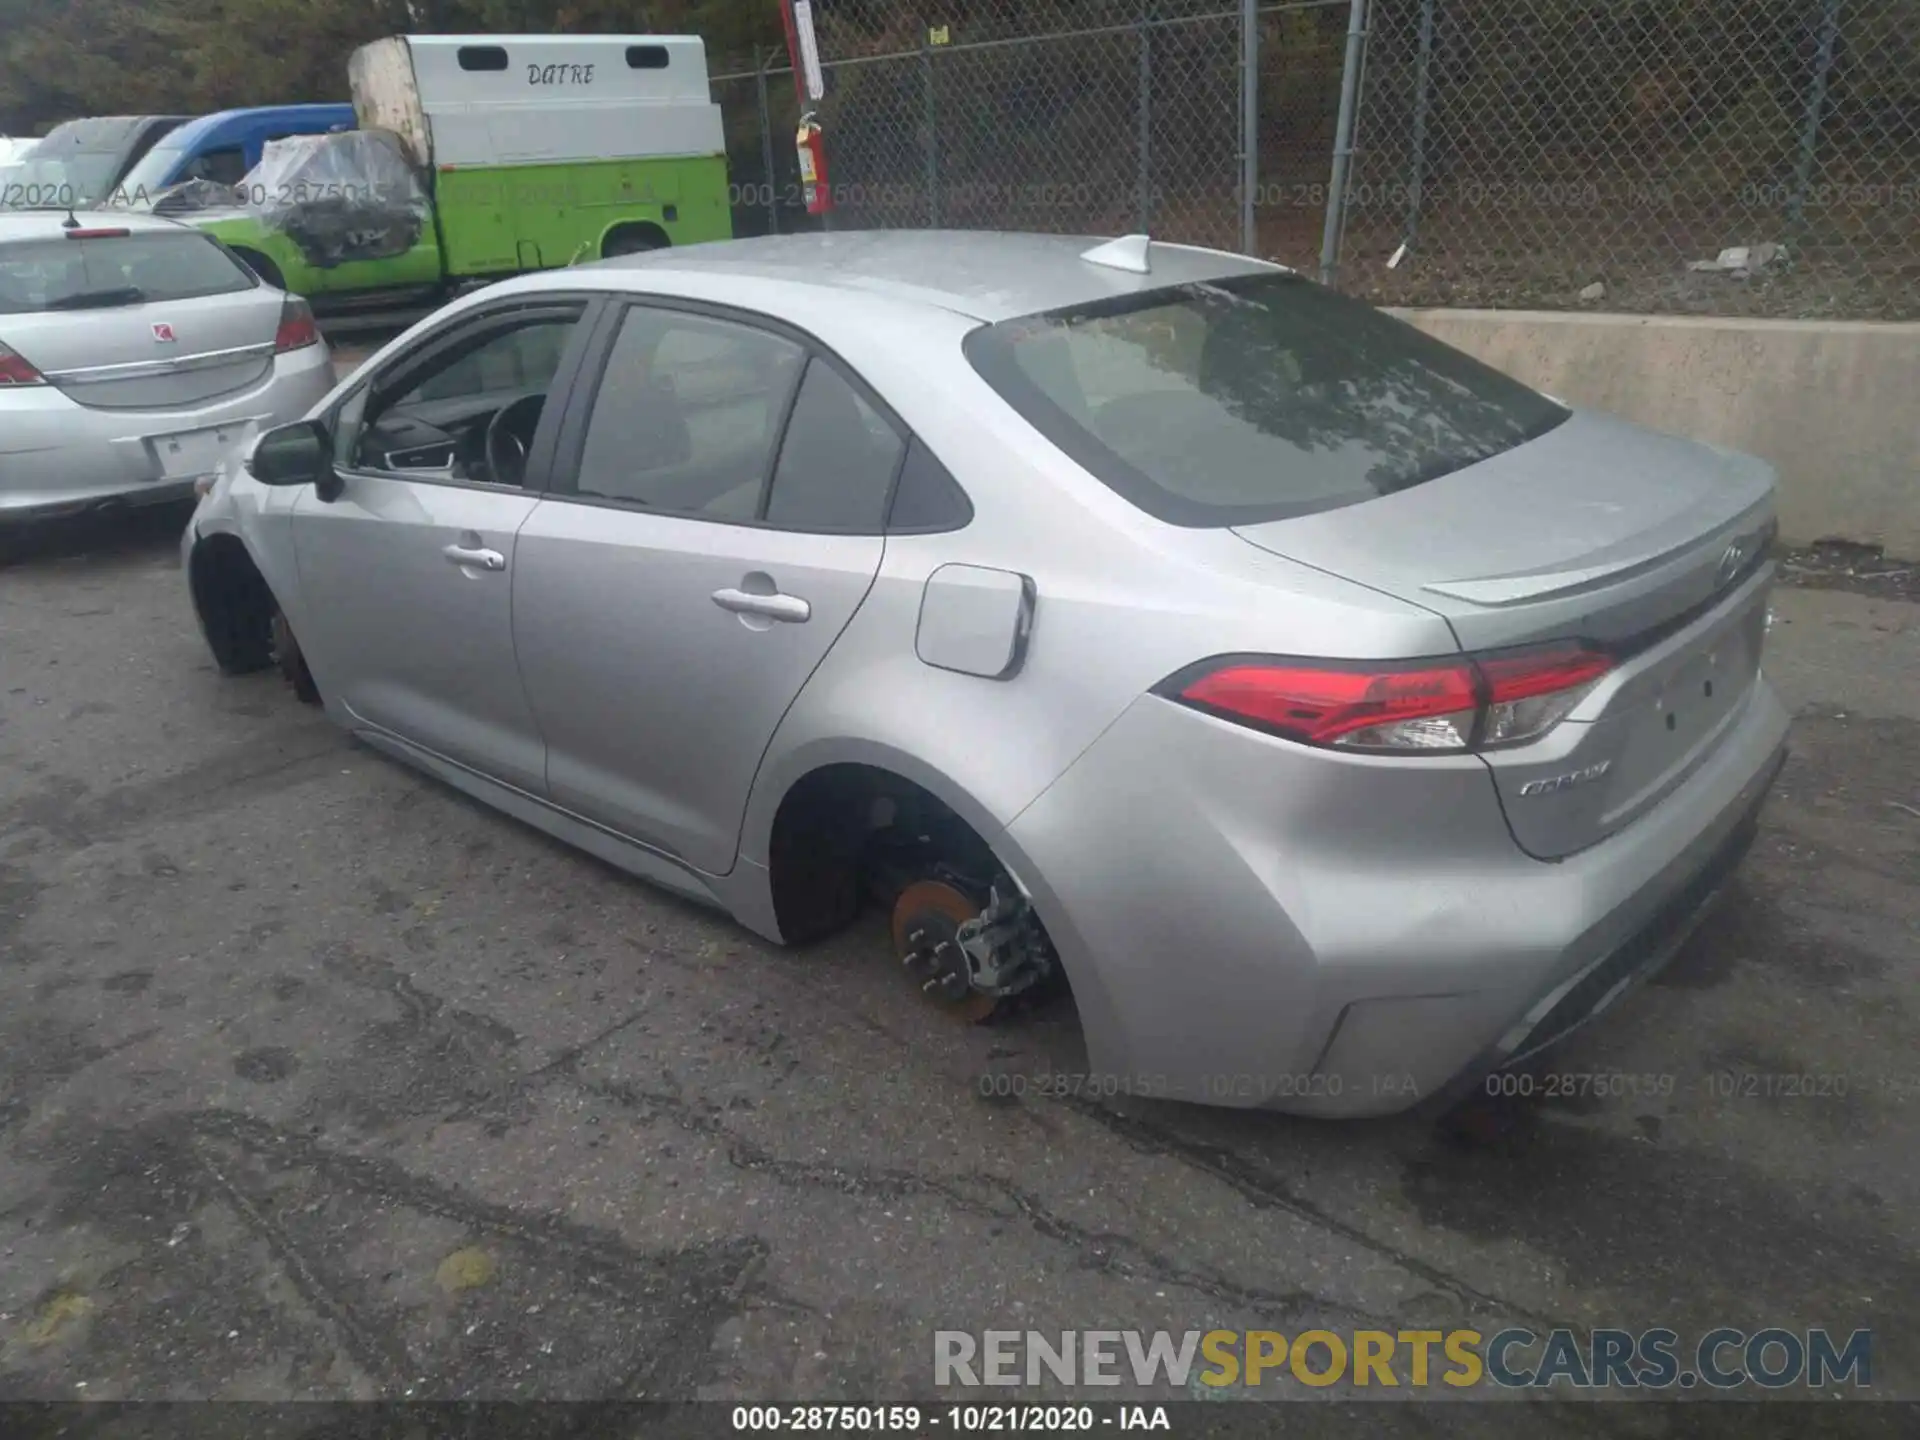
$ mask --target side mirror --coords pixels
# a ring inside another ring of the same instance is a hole
[[[333,478],[331,438],[322,422],[305,420],[272,429],[258,437],[243,461],[246,472],[263,484],[273,486],[296,486],[311,483],[322,488]]]

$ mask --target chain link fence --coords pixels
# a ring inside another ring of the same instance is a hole
[[[1340,261],[1348,285],[1380,301],[1477,306],[1578,306],[1640,311],[1911,318],[1920,315],[1920,0],[1665,0],[1653,5],[1585,0],[1376,0],[1372,7]]]
[[[1920,0],[1306,0],[1254,5],[1226,0],[963,0],[917,6],[890,0],[814,0],[827,94],[811,106],[826,131],[834,226],[1028,229],[1104,235],[1147,229],[1158,238],[1251,251],[1309,270],[1379,302],[1893,319],[1920,318]],[[784,53],[714,80],[726,116],[737,234],[808,228],[792,141],[800,110]]]

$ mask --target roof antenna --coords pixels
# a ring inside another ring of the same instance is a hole
[[[66,219],[62,223],[62,229],[72,230],[81,228],[76,216],[72,204],[68,208]]]
[[[1082,253],[1079,258],[1088,263],[1139,274],[1150,274],[1149,253],[1150,240],[1146,234],[1133,234],[1102,244]]]

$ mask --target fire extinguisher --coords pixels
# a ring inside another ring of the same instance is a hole
[[[796,136],[796,148],[806,210],[810,216],[823,216],[831,210],[832,205],[823,132],[813,112],[808,112],[801,117]]]

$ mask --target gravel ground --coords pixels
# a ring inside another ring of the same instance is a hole
[[[1920,562],[1887,557],[1880,547],[1832,541],[1784,550],[1780,557],[1784,579],[1798,588],[1841,590],[1870,597],[1920,603]]]

